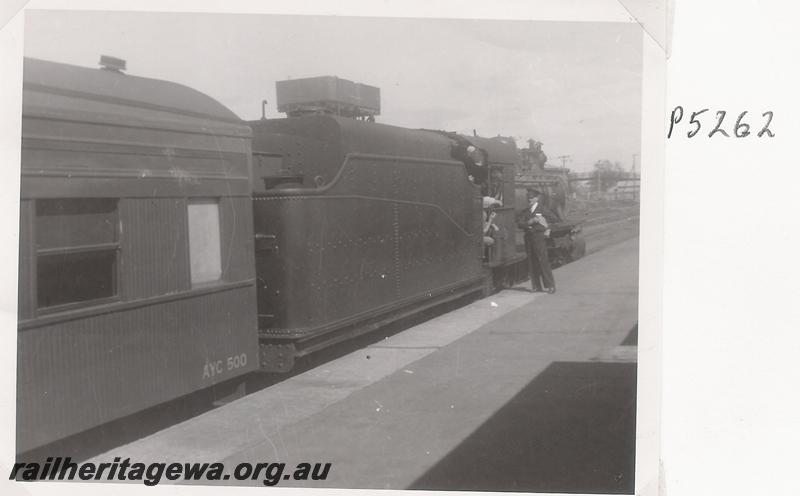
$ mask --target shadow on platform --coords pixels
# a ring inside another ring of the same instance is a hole
[[[503,491],[632,494],[634,490],[636,387],[636,363],[554,362],[463,442],[412,484],[408,489],[483,491]]]

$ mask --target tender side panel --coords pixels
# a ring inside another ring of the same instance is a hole
[[[462,163],[355,154],[348,156],[337,182],[320,192],[278,194],[259,198],[255,203],[255,235],[276,235],[279,249],[264,254],[256,247],[261,330],[277,336],[303,337],[344,325],[469,284],[481,277],[480,199],[467,179]]]

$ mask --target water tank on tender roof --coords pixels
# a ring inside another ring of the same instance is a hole
[[[276,82],[277,103],[278,111],[291,116],[319,113],[323,113],[355,118],[375,116],[380,114],[380,88],[331,76],[316,77],[281,81]]]

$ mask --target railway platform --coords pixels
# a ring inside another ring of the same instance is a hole
[[[332,463],[325,481],[281,481],[281,486],[353,488],[633,493],[636,397],[636,337],[638,286],[638,237],[612,245],[555,271],[557,294],[527,293],[528,284],[512,287],[291,377],[221,407],[91,459],[97,463],[117,456],[143,462],[224,462],[227,468],[241,462]],[[262,485],[261,480],[229,482],[233,484]]]

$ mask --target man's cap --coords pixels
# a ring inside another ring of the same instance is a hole
[[[527,188],[527,191],[528,195],[535,195],[539,196],[542,195],[541,191],[538,190],[534,188]]]

